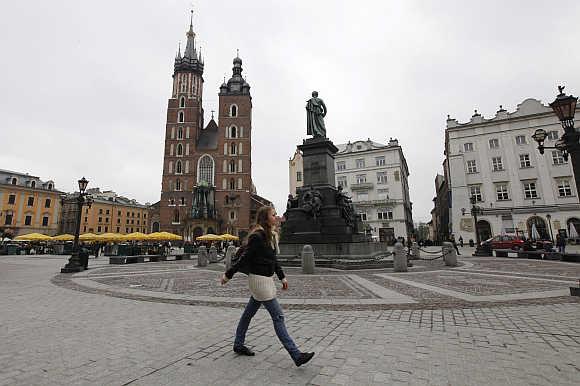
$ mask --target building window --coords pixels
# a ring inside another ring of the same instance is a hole
[[[363,221],[367,221],[367,213],[365,212],[360,212],[357,214],[360,220]]]
[[[85,223],[88,222],[88,217],[84,217],[84,221]]]
[[[11,205],[15,204],[15,200],[16,196],[13,194],[11,194],[9,195],[8,204]]]
[[[34,204],[34,197],[28,197],[27,207],[28,206],[33,206]]]
[[[378,189],[377,191],[379,200],[380,199],[387,199],[389,198],[388,194],[389,190],[388,188],[386,189]]]
[[[109,223],[109,218],[107,218],[109,217],[105,218],[105,222],[108,223]]]
[[[237,117],[237,106],[234,104],[230,106],[230,116],[233,117]]]
[[[108,226],[105,226],[104,228],[104,232],[108,232]]]
[[[301,171],[297,171],[296,174],[296,181],[301,182],[302,180],[302,173]]]
[[[102,222],[102,217],[99,217],[98,220],[99,223]]]
[[[180,199],[181,201],[181,205],[185,205],[185,197],[181,197]],[[139,219],[137,222],[138,226],[139,224]]]
[[[474,160],[468,160],[467,163],[467,172],[470,173],[477,173],[476,161]]]
[[[181,183],[179,179],[176,180],[175,189],[177,191],[181,191]]]
[[[538,196],[536,188],[536,183],[534,182],[527,182],[523,184],[524,188],[524,194],[526,199],[533,199],[538,198]]]
[[[365,160],[363,159],[357,159],[356,162],[356,168],[364,168],[365,166]]]
[[[357,193],[357,199],[360,201],[367,201],[368,199],[368,191],[360,191],[358,192]]]
[[[376,164],[376,166],[384,166],[386,163],[385,158],[384,156],[380,156],[375,158]]]
[[[177,156],[182,156],[183,154],[183,148],[182,144],[178,144],[177,146],[177,150],[176,152]]]
[[[481,190],[481,186],[479,185],[471,185],[473,186],[469,186],[469,190],[470,198],[474,197],[477,203],[478,202],[482,202],[483,200]]]
[[[502,159],[501,157],[492,157],[492,161],[493,171],[502,171],[504,170],[503,166]]]
[[[515,137],[516,143],[516,144],[521,145],[525,145],[526,143],[526,139],[525,135],[519,135]]]
[[[25,224],[23,225],[30,226],[31,224],[32,217],[31,215],[27,215],[26,217],[25,215]]]
[[[5,216],[5,220],[4,225],[11,225],[13,216],[13,214],[6,214]]]
[[[183,139],[183,127],[179,127],[177,133],[177,138],[179,139]]]
[[[213,159],[208,155],[203,155],[198,162],[199,173],[198,174],[198,182],[205,181],[208,185],[213,186],[214,182],[213,178],[214,176],[214,166]]]
[[[175,205],[175,201],[174,198],[170,198],[170,202],[169,204],[170,206],[174,206]],[[127,223],[128,225],[129,221],[127,218]]]
[[[496,185],[496,190],[497,200],[500,201],[509,200],[509,196],[507,184],[500,184]]]
[[[235,171],[235,161],[233,160],[231,160],[228,165],[229,165],[228,167],[229,173],[235,173],[236,169]]]
[[[377,184],[386,184],[387,182],[387,172],[377,172]]]
[[[499,139],[495,138],[491,138],[493,139],[489,139],[489,145],[490,149],[500,148],[499,147]]]
[[[42,220],[42,226],[46,226],[44,227],[48,226],[49,218],[48,216],[44,216]]]
[[[558,189],[559,197],[567,197],[572,196],[572,191],[571,186],[569,180],[559,180],[558,183]]]
[[[37,182],[33,181],[31,183],[31,188],[34,188],[32,189],[36,188],[36,183]]]
[[[553,152],[552,150],[552,156],[553,164],[556,165],[561,165],[566,163],[563,157],[563,153],[562,152],[558,150],[554,150]]]
[[[465,152],[469,152],[473,151],[474,147],[473,148],[473,143],[464,143],[464,150]]]
[[[182,96],[180,99],[180,106],[181,108],[185,107],[185,101],[186,103],[185,97]]]
[[[232,155],[236,155],[237,151],[236,145],[235,143],[231,143],[230,146],[230,154]]]
[[[109,209],[107,209],[106,212],[107,215],[111,214],[110,213]]]
[[[174,211],[173,222],[175,223],[179,223],[180,221],[180,214],[178,210],[177,209]]]
[[[547,134],[546,138],[549,140],[556,140],[560,137],[559,136],[557,131],[549,131]]]
[[[356,183],[359,184],[366,183],[366,174],[362,174],[360,175],[356,175]]]
[[[17,180],[16,178],[12,178],[11,183],[13,185],[17,185]]]
[[[520,154],[519,156],[520,164],[520,168],[529,168],[531,167],[531,163],[529,154]]]
[[[52,190],[53,185],[52,184],[48,184],[48,190]]]
[[[184,112],[182,111],[180,111],[178,115],[178,121],[179,123],[183,123],[184,121]]]
[[[116,227],[116,233],[120,233],[120,227]]]
[[[102,230],[101,226],[98,226],[97,228],[97,232],[101,232]]]
[[[121,220],[119,217],[117,220],[117,224],[120,224]]]
[[[176,174],[182,174],[182,165],[181,161],[177,161],[176,164]]]
[[[229,215],[230,219],[231,220],[235,220],[236,218],[236,212],[234,211],[230,211]]]
[[[229,189],[231,190],[235,190],[236,188],[235,181],[232,177],[229,181]]]
[[[118,216],[121,216],[121,211],[118,211]]]
[[[346,166],[344,161],[340,161],[336,163],[337,171],[346,170]]]
[[[385,208],[379,208],[377,211],[377,216],[379,220],[392,220],[393,218],[393,211]]]
[[[236,138],[237,136],[237,128],[236,126],[232,126],[230,129],[230,138]]]
[[[337,185],[342,187],[345,188],[347,187],[347,177],[345,176],[339,176],[341,177],[337,177]]]

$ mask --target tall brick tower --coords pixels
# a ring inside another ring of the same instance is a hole
[[[200,53],[196,52],[195,37],[191,20],[189,28],[186,34],[187,42],[183,57],[180,48],[175,59],[174,66],[172,94],[168,102],[164,152],[161,199],[159,209],[160,230],[184,235],[187,221],[191,214],[191,209],[194,198],[193,189],[197,182],[197,171],[200,155],[196,151],[195,147],[203,125],[203,112],[202,101],[204,64]],[[212,172],[209,181],[205,181],[210,187],[214,184]]]
[[[248,229],[252,218],[252,209],[255,190],[251,175],[251,141],[252,129],[251,125],[252,105],[252,99],[250,93],[250,86],[242,76],[242,61],[237,54],[233,61],[232,77],[220,86],[219,99],[219,131],[218,146],[219,152],[216,176],[216,201],[220,203],[220,218],[223,231],[243,236]]]

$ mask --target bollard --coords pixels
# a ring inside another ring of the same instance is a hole
[[[208,265],[208,261],[207,250],[205,246],[200,246],[198,250],[198,261],[197,266],[200,267],[205,267]]]
[[[420,252],[419,247],[417,242],[413,242],[411,248],[411,254],[413,259],[419,259],[420,257]]]
[[[217,250],[215,246],[213,245],[212,245],[209,250],[209,263],[217,263]]]
[[[315,266],[314,253],[313,249],[311,245],[304,245],[301,253],[302,265],[302,272],[305,274],[313,274],[314,272]]]
[[[394,255],[393,259],[394,263],[394,272],[408,272],[407,259],[406,252],[404,246],[400,242],[396,242],[394,246]]]
[[[237,249],[233,245],[229,245],[226,251],[225,258],[225,267],[227,271],[230,267],[231,269],[231,262],[232,258],[235,254]]]
[[[454,267],[457,266],[457,255],[456,251],[451,242],[443,242],[442,251],[444,255],[444,257],[443,258],[446,266],[450,266]]]

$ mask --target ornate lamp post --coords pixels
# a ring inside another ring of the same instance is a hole
[[[76,224],[75,235],[72,254],[64,268],[61,269],[61,273],[68,273],[79,272],[84,270],[84,266],[81,262],[79,254],[79,245],[78,245],[80,230],[80,226],[82,214],[82,207],[87,204],[90,208],[92,201],[88,195],[85,191],[89,181],[84,178],[78,180],[79,190],[79,194],[77,200],[77,204],[78,206]]]
[[[559,94],[554,102],[550,103],[550,106],[558,117],[564,130],[564,134],[560,140],[556,142],[554,147],[544,146],[544,142],[547,135],[545,129],[537,129],[532,137],[538,144],[538,149],[540,154],[544,154],[544,149],[556,149],[562,152],[564,160],[567,161],[569,156],[571,156],[572,166],[576,184],[576,191],[578,195],[580,191],[580,133],[574,129],[574,119],[577,101],[578,98],[571,95],[566,95],[563,91],[565,86],[558,86]]]
[[[474,223],[476,239],[476,247],[479,247],[480,243],[480,237],[477,225],[477,216],[483,213],[483,211],[481,207],[475,205],[476,203],[476,197],[471,195],[470,200],[471,205],[472,203],[471,214],[474,219]]]

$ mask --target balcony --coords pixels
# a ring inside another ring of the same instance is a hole
[[[394,205],[398,202],[397,201],[392,199],[379,199],[375,200],[353,201],[354,206],[364,207],[381,206],[385,205],[390,206]]]
[[[359,190],[366,190],[373,189],[374,185],[373,183],[369,182],[366,182],[362,183],[358,183],[352,184],[351,183],[350,188],[352,191]]]

